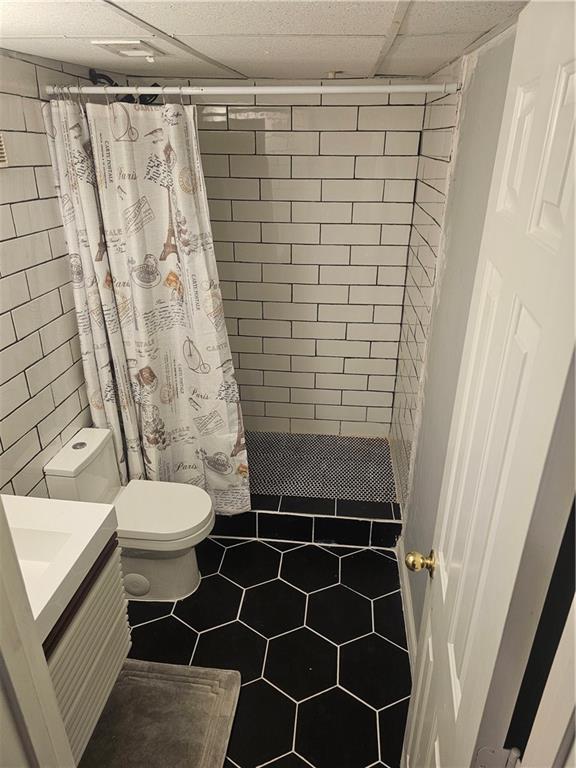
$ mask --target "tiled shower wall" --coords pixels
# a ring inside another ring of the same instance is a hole
[[[47,61],[44,67],[16,57],[0,56],[0,124],[8,157],[8,167],[0,170],[0,347],[0,487],[2,493],[47,495],[41,467],[79,428],[91,422],[85,397],[66,247],[58,203],[55,198],[48,150],[41,113],[41,89],[48,83],[75,84],[78,77],[63,72],[60,63]]]
[[[418,151],[424,114],[423,95],[264,97],[238,97],[229,105],[205,104],[200,107],[201,142],[223,292],[247,426],[253,429],[351,434],[387,435],[391,419]],[[76,428],[88,422],[64,242],[57,204],[54,198],[39,107],[46,83],[73,84],[86,78],[84,68],[9,54],[2,68],[2,124],[11,166],[3,171],[1,289],[2,357],[0,486],[5,492],[44,493],[41,467]],[[180,79],[169,84],[201,84]]]
[[[423,94],[363,95],[262,96],[237,98],[233,105],[204,104],[200,109],[200,140],[220,276],[246,425],[252,430],[386,436],[390,428],[419,143],[424,111]],[[183,80],[164,80],[161,85],[189,84]]]
[[[456,124],[459,98],[457,93],[438,98],[430,95],[426,104],[418,165],[414,214],[409,246],[404,308],[400,337],[398,366],[390,441],[399,499],[404,502],[408,491],[411,455],[418,424],[422,378],[425,372],[425,355],[432,311],[446,194],[453,146],[453,136]]]
[[[387,436],[391,419],[406,265],[423,106],[415,104],[387,104],[388,96],[380,96],[378,105],[353,104],[350,97],[324,97],[324,104],[236,106],[205,109],[201,137],[213,225],[228,321],[247,428],[258,430]]]

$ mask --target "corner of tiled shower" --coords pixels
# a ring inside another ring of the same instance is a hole
[[[407,500],[415,445],[417,441],[427,347],[437,289],[437,273],[443,257],[443,219],[447,192],[450,181],[460,96],[460,92],[439,97],[433,94],[427,96],[419,153],[419,160],[413,216],[409,245],[402,321],[400,335],[392,417],[388,439],[398,501],[402,508]],[[459,76],[454,70],[460,63],[440,72],[439,76]]]

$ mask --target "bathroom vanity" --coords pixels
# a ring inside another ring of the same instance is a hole
[[[3,502],[39,637],[45,654],[74,758],[78,763],[109,696],[130,647],[130,637],[116,532],[116,515],[113,506],[109,505],[24,497],[2,496]]]

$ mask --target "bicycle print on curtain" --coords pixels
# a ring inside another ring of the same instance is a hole
[[[69,246],[75,296],[90,405],[96,427],[104,421],[113,431],[121,464],[125,463],[127,477],[190,483],[207,489],[218,512],[229,514],[250,509],[248,467],[241,410],[223,310],[198,143],[195,108],[172,104],[160,106],[120,103],[87,105],[87,120],[81,107],[72,101],[52,101],[49,141],[60,187],[59,194]]]

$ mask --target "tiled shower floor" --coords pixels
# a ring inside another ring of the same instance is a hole
[[[394,502],[396,498],[389,444],[387,440],[344,436],[293,434],[262,432],[247,432],[246,439],[250,469],[250,487],[253,494],[306,497],[378,502]]]
[[[196,547],[203,579],[195,595],[175,603],[129,603],[133,644],[130,657],[161,662],[238,669],[242,676],[242,686],[225,768],[366,768],[370,766],[398,767],[411,684],[397,567],[393,554],[364,549],[212,538]]]

